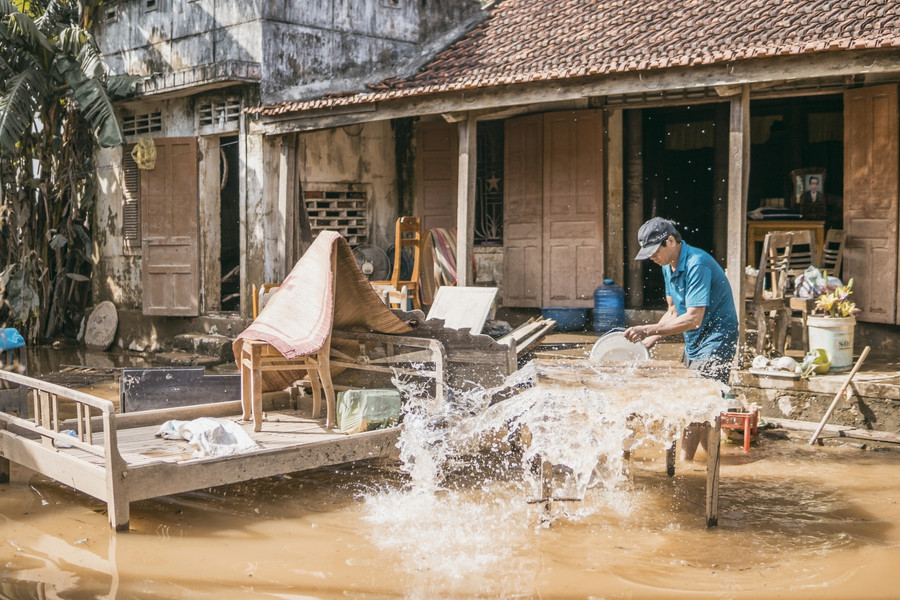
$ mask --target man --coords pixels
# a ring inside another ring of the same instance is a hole
[[[656,217],[643,224],[638,233],[640,248],[635,260],[651,260],[662,267],[668,309],[658,323],[628,328],[623,335],[632,342],[642,342],[649,349],[665,336],[683,334],[685,342],[684,363],[704,376],[727,384],[732,360],[736,351],[738,336],[738,322],[730,285],[722,268],[707,252],[693,247],[685,243],[671,221]],[[691,460],[698,444],[704,436],[705,428],[693,425],[686,430],[682,445],[682,460]]]
[[[820,182],[819,177],[814,175],[809,177],[808,188],[804,193],[802,197],[802,201],[804,204],[820,202],[824,202],[825,198],[823,193],[819,191]]]

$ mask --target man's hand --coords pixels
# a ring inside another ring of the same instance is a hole
[[[623,332],[623,336],[628,340],[634,343],[642,342],[644,346],[648,349],[652,348],[663,336],[650,333],[659,326],[657,325],[645,325],[643,326],[635,326],[627,329]]]

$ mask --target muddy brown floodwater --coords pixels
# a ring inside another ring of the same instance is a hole
[[[897,598],[900,587],[900,450],[892,447],[812,446],[768,430],[747,455],[739,445],[723,444],[718,528],[704,527],[705,461],[679,465],[675,478],[666,477],[662,448],[644,447],[635,453],[632,484],[621,490],[590,489],[583,503],[554,504],[551,525],[542,524],[540,507],[526,502],[533,494],[497,451],[460,464],[433,490],[409,489],[409,478],[395,461],[379,461],[317,470],[133,503],[130,533],[111,533],[103,504],[13,464],[12,483],[0,487],[0,598],[220,599],[239,598],[305,599],[315,598]]]

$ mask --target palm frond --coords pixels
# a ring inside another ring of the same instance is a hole
[[[17,143],[29,126],[33,123],[35,115],[44,98],[49,94],[49,86],[46,79],[46,74],[40,69],[32,67],[9,79],[7,83],[5,93],[0,99],[0,146],[13,152]]]
[[[6,16],[11,14],[15,12],[19,12],[15,5],[9,0],[0,0],[0,16]]]
[[[56,47],[63,53],[73,56],[77,56],[85,42],[86,38],[84,31],[76,25],[71,24],[59,29],[55,42]]]
[[[0,55],[0,81],[7,80],[15,74],[7,61]]]
[[[140,76],[128,75],[114,75],[109,77],[106,83],[106,87],[111,99],[118,99],[127,97],[133,93],[137,84],[141,82],[144,78]]]
[[[60,0],[51,0],[43,11],[40,17],[36,19],[36,23],[39,29],[49,37],[55,37],[61,29],[70,25],[76,21],[78,8],[75,2],[60,2]]]
[[[109,76],[109,69],[102,57],[99,50],[91,36],[85,33],[79,28],[77,28],[83,35],[80,48],[76,54],[81,67],[82,72],[89,77],[104,80]]]
[[[38,28],[34,20],[22,12],[17,12],[9,15],[8,23],[11,39],[20,39],[36,50],[39,46],[48,52],[52,53],[53,49],[44,34]]]
[[[102,83],[85,75],[81,70],[79,64],[69,57],[64,56],[57,59],[57,65],[72,90],[72,94],[82,113],[92,126],[95,135],[101,147],[114,147],[124,143],[124,138],[111,101]]]

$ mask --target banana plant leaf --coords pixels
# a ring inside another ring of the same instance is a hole
[[[88,77],[82,72],[78,63],[69,57],[59,57],[57,63],[59,69],[63,74],[72,90],[75,99],[85,117],[91,124],[99,144],[103,147],[114,147],[124,144],[124,138],[112,104],[101,82]]]

